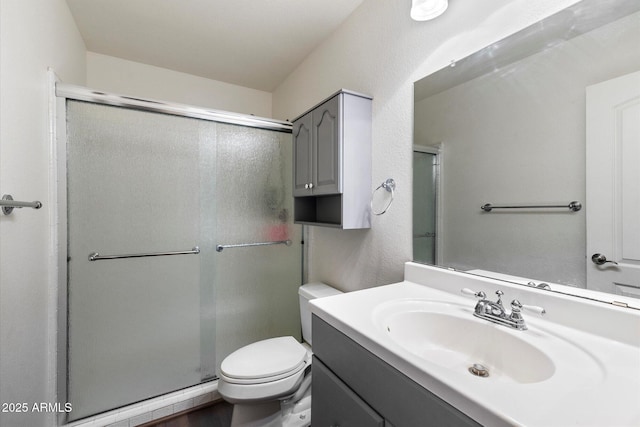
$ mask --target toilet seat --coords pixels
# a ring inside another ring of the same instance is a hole
[[[291,336],[266,339],[251,344],[237,350],[225,358],[221,364],[220,373],[221,378],[230,383],[252,385],[276,381],[296,374],[304,369],[308,364],[308,353],[305,347]]]
[[[258,401],[281,398],[292,395],[300,385],[311,363],[311,359],[307,349],[291,336],[268,339],[251,344],[240,349],[226,357],[221,365],[220,371],[219,392],[229,403],[236,403]]]
[[[284,378],[278,380],[267,382],[252,384],[240,384],[229,382],[221,377],[218,383],[218,391],[223,398],[227,401],[234,404],[241,403],[264,402],[268,400],[287,398],[295,393],[303,381],[307,370],[300,370],[299,372]]]

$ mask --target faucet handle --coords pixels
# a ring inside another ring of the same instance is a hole
[[[465,288],[461,289],[461,293],[472,296],[473,296],[479,299],[484,299],[486,298],[486,294],[482,291],[480,291],[476,292],[468,288]]]
[[[546,311],[543,307],[530,305],[521,304],[517,299],[515,299],[511,302],[511,306],[512,312],[514,312],[519,313],[522,309],[533,312],[541,316],[547,313],[546,312]]]
[[[500,290],[496,290],[495,294],[498,295],[498,299],[495,304],[502,305],[502,301],[501,300],[503,294],[504,296],[504,292]]]
[[[522,308],[528,311],[530,311],[542,316],[545,314],[546,314],[546,310],[542,307],[538,306],[528,305],[522,304]]]
[[[511,303],[511,309],[516,311],[520,311],[523,307],[523,306],[517,299],[513,299]]]

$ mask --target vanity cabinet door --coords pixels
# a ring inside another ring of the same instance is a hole
[[[293,144],[293,170],[294,182],[293,195],[296,197],[313,195],[310,186],[313,178],[313,153],[312,130],[312,114],[308,113],[294,122],[292,134]]]
[[[411,379],[354,341],[343,333],[313,314],[312,323],[313,349],[314,353],[312,391],[312,407],[315,400],[321,400],[322,406],[330,408],[328,414],[332,414],[340,408],[338,392],[332,389],[317,389],[313,386],[317,381],[315,368],[316,362],[322,366],[362,403],[385,419],[386,427],[392,424],[396,427],[482,427],[480,424]],[[333,424],[313,422],[313,427],[327,427]],[[356,422],[347,425],[354,426],[367,425]],[[316,415],[312,409],[312,419],[316,420]]]
[[[370,407],[335,375],[314,356],[312,366],[312,426],[317,427],[328,427],[332,426],[339,427],[355,426],[362,427],[384,427],[384,419]]]

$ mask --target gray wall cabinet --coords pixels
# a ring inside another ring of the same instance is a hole
[[[318,317],[314,315],[312,322],[313,345],[314,359],[312,365],[312,423],[314,427],[342,426],[429,427],[477,427],[481,425],[403,374]]]
[[[341,120],[339,120],[341,96],[335,96],[294,122],[294,150],[295,154],[294,195],[300,197],[328,194],[338,194],[342,192],[340,170],[340,163],[341,159],[340,128]]]
[[[293,171],[294,219],[296,223],[327,226],[347,229],[370,228],[371,156],[372,99],[368,96],[342,90],[293,121]]]

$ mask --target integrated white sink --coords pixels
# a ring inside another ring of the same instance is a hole
[[[480,278],[434,267],[408,263],[405,267],[405,281],[311,301],[312,312],[393,367],[483,425],[500,426],[640,426],[640,316],[640,312],[485,278]],[[499,289],[504,293],[503,301],[519,300],[524,304],[545,307],[545,317],[523,311],[528,330],[518,330],[473,316],[476,298],[461,295],[462,287],[492,295]]]
[[[547,380],[556,372],[556,365],[548,355],[527,340],[522,331],[513,330],[473,317],[469,305],[465,306],[450,303],[416,299],[402,299],[379,305],[373,312],[373,320],[395,343],[419,357],[455,372],[482,378],[486,381],[500,381],[522,384],[533,383]],[[566,362],[570,364],[574,356],[575,349],[566,353]],[[601,378],[601,371],[598,376],[594,380]],[[599,371],[594,363],[594,370]]]

